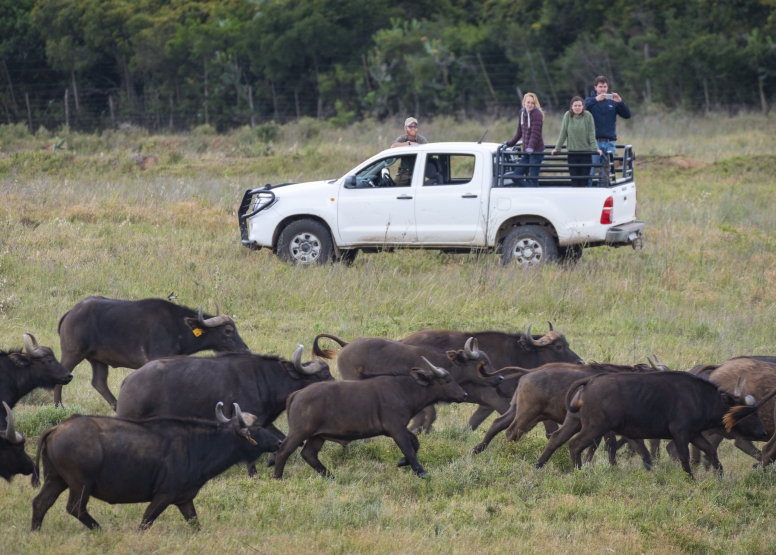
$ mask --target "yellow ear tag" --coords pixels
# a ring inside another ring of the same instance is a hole
[[[194,328],[192,331],[193,333],[196,337],[200,337],[203,333],[202,329],[198,328]]]

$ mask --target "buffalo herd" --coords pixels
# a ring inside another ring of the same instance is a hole
[[[378,436],[389,436],[403,453],[396,466],[409,466],[421,478],[427,474],[418,459],[419,434],[432,432],[438,402],[477,404],[468,424],[474,430],[493,412],[499,413],[472,454],[481,453],[502,430],[507,441],[517,441],[541,422],[549,440],[535,467],[542,468],[556,450],[567,442],[573,464],[580,468],[603,442],[611,464],[616,464],[617,447],[627,443],[650,470],[662,440],[668,440],[666,450],[691,477],[693,466],[701,463],[722,473],[716,447],[726,438],[765,467],[776,460],[776,357],[737,357],[719,365],[699,365],[688,372],[672,371],[657,360],[631,366],[586,362],[571,349],[564,335],[551,327],[545,335],[526,332],[423,330],[397,341],[381,338],[360,338],[349,341],[324,333],[313,339],[313,361],[302,362],[303,346],[299,345],[291,359],[251,353],[229,315],[209,314],[157,298],[133,301],[91,297],[81,301],[59,319],[61,362],[30,333],[23,334],[23,348],[0,352],[0,476],[9,482],[15,474],[32,475],[33,486],[39,486],[41,459],[44,483],[32,504],[32,530],[40,529],[45,514],[64,490],[70,490],[65,510],[89,528],[100,527],[86,510],[91,496],[109,503],[149,503],[140,525],[147,529],[168,506],[175,505],[187,521],[197,522],[193,500],[206,482],[239,462],[245,463],[253,476],[258,457],[269,452],[275,479],[282,479],[288,457],[301,446],[301,458],[322,476],[330,473],[317,456],[326,440],[342,444]],[[34,463],[25,451],[25,439],[17,429],[12,409],[17,402],[36,388],[54,389],[54,405],[62,405],[62,387],[73,379],[72,370],[85,359],[92,366],[92,385],[115,410],[115,416],[73,415],[41,434]],[[136,369],[123,382],[117,400],[106,384],[109,366]],[[288,424],[287,435],[273,424],[285,410]],[[326,361],[336,357],[340,380],[335,380]],[[338,343],[339,351],[320,347],[323,339]],[[202,351],[215,351],[215,356],[189,356]],[[767,442],[761,452],[752,442]]]

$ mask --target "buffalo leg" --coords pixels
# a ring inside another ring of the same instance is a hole
[[[266,430],[282,441],[285,439],[285,434],[276,427],[271,423],[263,427]],[[254,462],[247,464],[248,472],[250,477],[255,477],[257,474],[257,470]],[[275,463],[275,453],[271,453],[268,458],[267,463],[267,467],[272,467]]]
[[[672,435],[672,439],[677,457],[684,471],[692,478],[694,478],[689,460],[689,439],[681,435]]]
[[[325,477],[328,473],[327,469],[321,462],[318,457],[318,454],[322,448],[326,440],[318,436],[316,436],[307,440],[301,452],[301,456],[316,472]]]
[[[196,528],[198,528],[197,519],[197,514],[192,500],[175,505],[179,510],[186,521],[190,524]]]
[[[636,439],[634,440],[628,439],[629,444],[633,449],[642,459],[644,468],[647,470],[652,470],[652,459],[651,454],[649,450],[642,439]]]
[[[116,408],[117,401],[110,390],[107,382],[109,371],[108,365],[99,361],[88,359],[92,367],[92,385],[112,407],[115,412]]]
[[[401,429],[394,431],[387,431],[390,436],[395,442],[402,452],[414,472],[421,477],[425,477],[426,473],[422,466],[418,462],[412,440],[413,434],[407,429],[402,427]]]
[[[429,434],[437,417],[434,405],[429,405],[416,414],[413,418],[409,426],[409,429],[417,433],[424,432]]]
[[[717,455],[717,445],[702,434],[700,434],[691,440],[692,445],[693,445],[702,451],[705,455],[704,459],[717,471],[720,476],[722,475],[722,466]]]
[[[609,436],[611,434],[614,439],[614,443],[616,444],[616,437],[611,433],[605,435],[605,436],[596,438],[590,446],[587,451],[584,462],[586,464],[591,464],[593,461],[596,452],[601,443],[602,440],[605,440],[605,444],[609,455],[610,464],[616,465],[616,456],[614,464],[612,461],[610,442]]]
[[[411,434],[410,439],[412,443],[412,446],[416,454],[416,456],[419,449],[419,441],[417,437],[413,434]],[[397,463],[397,467],[401,467],[410,465],[405,456],[401,457]]]
[[[580,433],[569,440],[569,450],[572,462],[576,468],[582,468],[582,451],[599,439],[606,433],[605,430],[594,429],[581,429]]]
[[[653,460],[659,459],[660,455],[660,439],[649,439],[650,450],[650,454]]]
[[[580,431],[582,427],[581,422],[578,417],[568,414],[562,426],[557,431],[552,434],[548,443],[536,463],[536,468],[542,468],[557,449],[568,441],[575,434]]]
[[[151,502],[144,513],[140,526],[140,530],[146,530],[151,527],[154,522],[165,509],[170,505],[172,500],[167,496],[159,496],[154,499],[153,497]]]
[[[282,479],[285,465],[288,458],[301,444],[305,441],[306,437],[300,434],[294,435],[291,431],[276,453],[276,457],[274,469],[274,478],[278,480]]]
[[[96,520],[95,521],[87,511],[86,507],[91,493],[91,488],[85,486],[77,489],[70,488],[69,498],[66,507],[66,511],[77,519],[89,529],[99,529],[100,527]]]
[[[762,453],[751,441],[742,439],[735,439],[734,444],[738,449],[757,460],[761,460],[762,456]]]
[[[79,352],[71,353],[67,351],[66,347],[63,347],[60,363],[71,372],[73,371],[75,367],[83,361],[85,357]],[[54,399],[55,407],[62,406],[62,391],[63,385],[59,384],[54,387]]]
[[[519,408],[515,406],[515,417],[510,425],[507,429],[505,436],[508,441],[517,441],[524,435],[532,430],[539,422],[543,421],[542,415],[537,413],[537,411],[530,412],[525,410],[521,412]],[[509,410],[505,415],[509,413]]]
[[[63,491],[65,491],[68,487],[65,481],[59,475],[48,475],[40,492],[34,499],[32,503],[32,517],[31,530],[35,531],[40,529],[43,519],[47,512],[56,501]]]
[[[516,411],[515,405],[510,405],[509,409],[502,415],[495,419],[489,428],[483,440],[470,451],[474,454],[482,453],[497,434],[508,428],[514,419]]]
[[[476,430],[482,422],[488,418],[494,411],[494,409],[488,406],[480,405],[472,415],[469,419],[468,424],[472,430]]]
[[[776,461],[776,434],[775,432],[762,449],[762,467],[764,468]]]

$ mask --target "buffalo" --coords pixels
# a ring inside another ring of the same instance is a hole
[[[24,448],[25,440],[22,434],[16,431],[14,419],[11,409],[7,403],[3,401],[2,403],[7,417],[7,425],[5,429],[0,432],[0,477],[10,482],[12,477],[17,474],[28,475],[33,474],[35,469],[32,461],[26,453]]]
[[[495,368],[516,367],[531,369],[553,362],[584,363],[582,359],[570,349],[568,342],[563,334],[554,330],[552,324],[548,322],[551,330],[545,335],[536,335],[531,332],[532,325],[528,326],[526,332],[510,333],[494,331],[465,332],[428,329],[417,332],[401,340],[402,343],[419,346],[427,346],[445,350],[453,349],[464,342],[470,337],[474,337],[482,350],[486,352]],[[479,404],[478,408],[469,419],[469,425],[474,431],[494,410],[503,415],[509,409],[509,401],[512,397],[517,386],[517,380],[507,379],[497,390],[487,387],[480,387],[473,384],[465,389],[469,394],[467,402]],[[558,426],[552,425],[547,428],[550,434]]]
[[[205,483],[241,461],[252,461],[266,451],[275,451],[281,443],[276,437],[257,425],[255,416],[243,412],[235,405],[235,417],[230,420],[223,416],[220,402],[216,407],[217,422],[191,419],[159,418],[132,420],[113,417],[73,415],[60,424],[45,431],[39,441],[36,465],[43,459],[45,482],[40,492],[33,501],[32,531],[40,529],[45,514],[64,490],[70,490],[66,511],[90,529],[100,528],[98,524],[87,511],[87,504],[91,496],[112,504],[149,502],[139,527],[146,530],[169,505],[176,505],[186,520],[191,521],[197,517],[193,500]]]
[[[412,368],[418,365],[421,357],[428,358],[435,366],[449,366],[452,378],[468,393],[470,387],[482,387],[494,390],[504,379],[493,366],[487,354],[479,349],[476,338],[468,338],[461,342],[464,348],[456,350],[444,350],[426,346],[416,346],[381,338],[360,338],[349,343],[336,336],[328,334],[321,334],[315,337],[313,345],[313,355],[325,358],[333,358],[335,352],[331,350],[322,350],[317,343],[322,338],[332,339],[342,346],[337,363],[339,372],[343,379],[350,380],[361,379],[361,368],[369,374],[385,374],[400,371],[408,375]],[[411,427],[429,431],[436,416],[435,409],[431,406],[421,411],[414,421]]]
[[[720,474],[722,470],[714,445],[708,442],[701,433],[706,430],[723,428],[738,435],[761,440],[766,437],[765,427],[757,414],[758,409],[776,393],[776,389],[764,397],[758,405],[750,406],[713,383],[684,372],[653,372],[640,374],[636,373],[601,374],[580,379],[570,386],[565,399],[567,415],[560,429],[553,433],[548,444],[536,464],[537,468],[542,468],[557,448],[571,439],[569,448],[574,466],[581,467],[581,452],[599,437],[612,432],[634,439],[658,438],[672,440],[683,469],[691,476],[688,442],[705,452],[714,467]],[[652,463],[649,451],[641,445],[634,444],[646,467],[651,468]]]
[[[272,424],[285,409],[287,397],[293,392],[314,383],[333,379],[325,362],[318,359],[302,365],[301,358],[303,348],[300,344],[290,362],[275,356],[235,353],[220,354],[214,357],[172,357],[152,361],[126,377],[121,387],[116,413],[118,417],[135,419],[166,416],[207,418],[216,402],[223,400],[230,406],[235,402],[255,416],[260,426],[266,427],[280,439],[285,436]],[[256,473],[252,461],[248,470],[252,476]]]
[[[506,439],[510,441],[517,441],[525,434],[529,432],[539,423],[548,421],[562,424],[566,418],[565,396],[571,384],[584,377],[605,373],[642,372],[654,369],[644,365],[626,366],[591,362],[584,365],[565,363],[546,364],[534,370],[522,369],[522,376],[509,408],[503,415],[494,420],[481,443],[473,448],[472,452],[476,454],[483,452],[498,433],[507,429]],[[616,445],[609,441],[607,445],[610,463],[615,464]]]
[[[0,401],[6,402],[12,409],[21,398],[37,388],[51,388],[69,383],[73,377],[72,373],[56,360],[52,350],[48,347],[39,345],[35,337],[30,332],[23,335],[24,350],[0,351]],[[0,430],[5,426],[5,416],[0,413]]]
[[[96,297],[90,297],[81,301],[61,317],[58,326],[62,355],[62,364],[71,371],[85,359],[92,365],[92,385],[115,410],[116,400],[107,384],[109,366],[136,369],[154,359],[177,355],[188,355],[207,350],[219,352],[250,352],[237,331],[234,321],[227,315],[204,315],[201,305],[198,311],[160,299],[129,301]],[[55,405],[61,404],[61,386],[57,386],[55,393]]]
[[[411,368],[408,373],[369,375],[362,372],[361,379],[356,381],[339,381],[316,384],[290,395],[287,402],[288,434],[277,453],[274,477],[281,480],[287,459],[304,441],[301,457],[318,473],[325,476],[329,472],[317,457],[326,440],[349,441],[379,436],[389,436],[394,440],[404,455],[398,466],[409,465],[419,477],[427,476],[417,459],[419,444],[417,437],[407,429],[410,418],[424,407],[437,402],[463,402],[467,395],[445,369],[436,367],[422,356],[429,369]]]

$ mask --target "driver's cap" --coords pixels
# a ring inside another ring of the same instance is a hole
[[[417,124],[418,122],[416,118],[412,117],[409,117],[405,120],[404,125],[405,127],[409,126],[412,122],[413,123]]]

